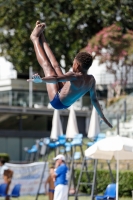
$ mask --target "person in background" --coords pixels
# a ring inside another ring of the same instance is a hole
[[[58,155],[54,158],[55,162],[55,168],[54,172],[53,177],[55,180],[55,185],[54,200],[67,200],[68,198],[68,175],[69,171],[67,165],[66,167],[65,159],[64,155],[60,154]]]
[[[7,170],[9,168],[4,164],[6,163],[5,159],[1,158],[0,161],[0,175],[2,176],[4,172],[4,170]]]
[[[50,174],[45,183],[45,189],[46,193],[49,197],[49,200],[53,200],[54,196],[54,180],[53,179],[54,167],[50,167]],[[49,189],[47,189],[47,185],[49,185]]]
[[[6,194],[7,195],[8,195],[9,189],[13,175],[13,171],[9,169],[5,169],[7,170],[4,170],[3,177],[4,183],[8,184],[7,185]],[[5,199],[5,200],[9,200],[11,198],[8,196],[6,196]]]

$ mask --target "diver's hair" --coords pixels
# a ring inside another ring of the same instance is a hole
[[[54,169],[56,167],[52,166],[48,169]]]
[[[79,52],[76,56],[75,58],[79,63],[83,69],[87,71],[90,67],[92,65],[93,59],[93,58],[89,53],[85,52]]]
[[[9,169],[7,169],[3,171],[5,172],[2,174],[8,178],[12,178],[13,174],[13,171]]]
[[[5,159],[1,158],[0,159],[0,163],[2,163],[4,165],[6,163]]]

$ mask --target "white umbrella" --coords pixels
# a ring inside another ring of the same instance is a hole
[[[95,108],[94,106],[92,112],[89,126],[88,135],[87,134],[88,138],[92,138],[93,139],[100,133],[100,129],[99,120],[98,114]]]
[[[59,135],[63,135],[63,131],[61,122],[60,117],[59,110],[54,109],[54,111],[52,123],[51,135],[50,138],[56,140],[57,140]]]
[[[85,156],[88,157],[95,159],[101,159],[110,160],[114,157],[117,161],[116,182],[116,200],[118,200],[118,190],[119,172],[119,160],[133,160],[133,139],[119,136],[117,135],[118,136],[110,137],[106,138],[101,140],[97,142],[86,150],[85,151]]]
[[[72,107],[71,105],[70,110],[67,126],[66,131],[66,138],[74,138],[76,134],[80,133],[79,132],[77,122],[76,115],[74,109],[73,105]]]

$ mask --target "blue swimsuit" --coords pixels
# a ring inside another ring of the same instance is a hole
[[[54,189],[49,189],[49,192],[54,193]]]
[[[50,103],[52,106],[54,108],[59,110],[60,109],[66,109],[71,106],[66,106],[62,104],[62,101],[61,103],[59,96],[59,95],[58,91],[54,98]]]

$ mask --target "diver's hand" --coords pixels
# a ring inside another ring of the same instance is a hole
[[[103,118],[101,118],[111,129],[113,127],[104,116]]]

